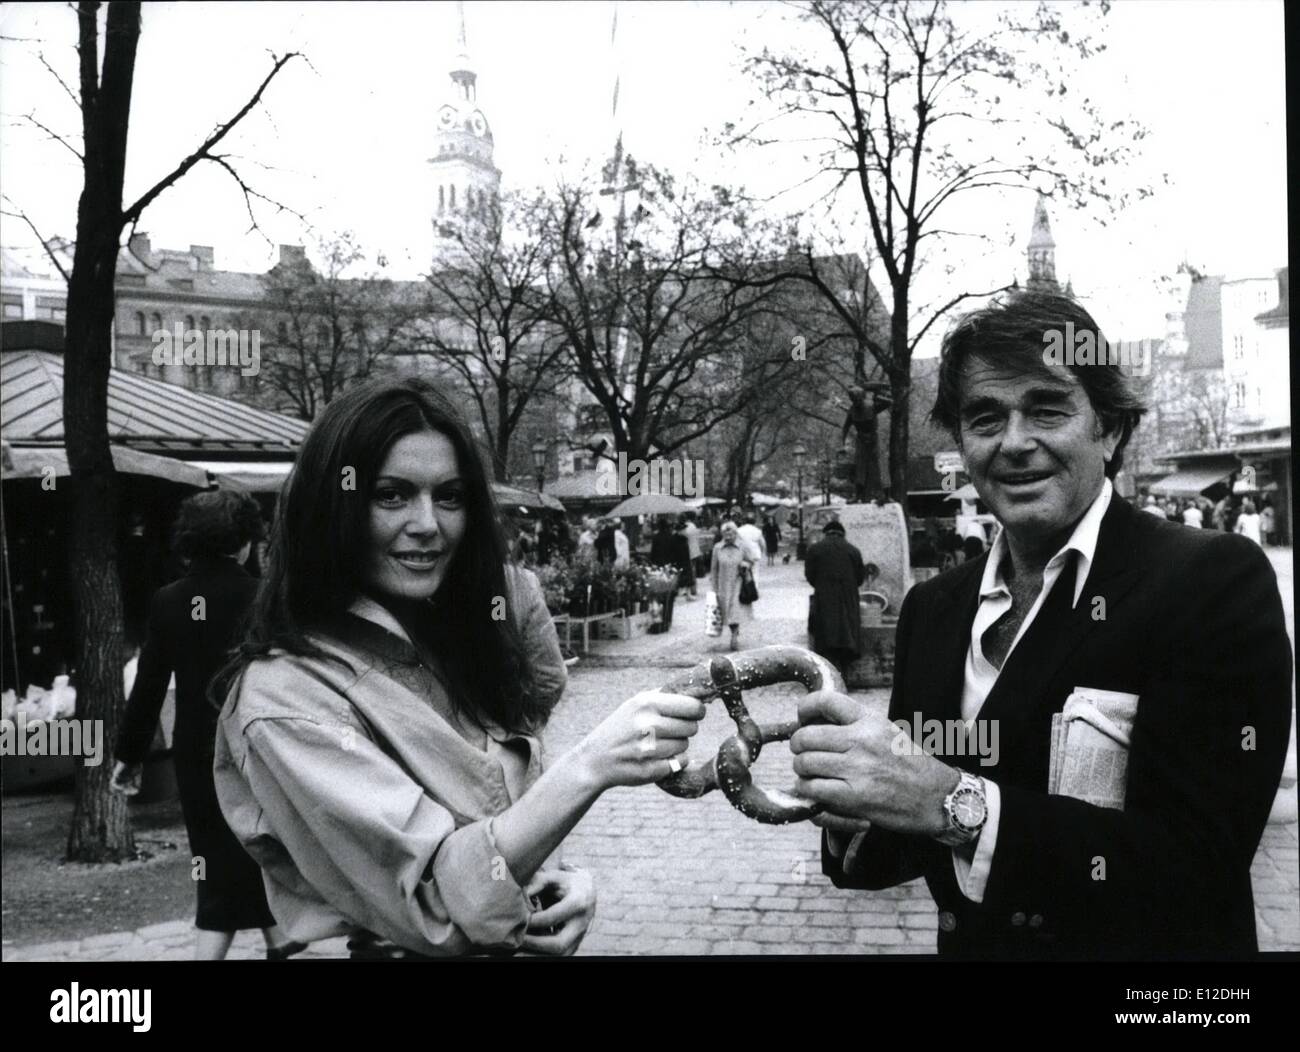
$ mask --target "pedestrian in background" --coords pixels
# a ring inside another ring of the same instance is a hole
[[[578,559],[584,559],[597,558],[596,545],[598,534],[596,521],[589,518],[583,518],[583,528],[578,537],[575,554]]]
[[[769,514],[765,520],[762,532],[767,554],[767,565],[774,565],[781,538],[781,532],[774,516]]]
[[[631,565],[630,546],[629,540],[623,529],[621,520],[615,520],[613,530],[613,538],[615,549],[614,565],[616,569],[625,569]]]
[[[613,521],[603,518],[598,525],[594,546],[597,560],[602,563],[614,563],[617,558],[617,548]]]
[[[536,565],[545,565],[549,563],[555,550],[555,540],[551,526],[548,520],[544,516],[538,523],[536,538]]]
[[[1274,535],[1275,529],[1275,513],[1271,503],[1266,502],[1260,514],[1260,528],[1266,546],[1271,546],[1276,543]]]
[[[689,543],[687,539],[684,522],[679,521],[675,526],[672,544],[669,549],[672,564],[679,570],[678,588],[688,588],[690,596],[694,596],[696,592],[694,561],[690,553]]]
[[[1203,528],[1203,514],[1201,509],[1195,501],[1189,501],[1181,514],[1184,525],[1195,528]]]
[[[861,552],[846,539],[844,527],[837,519],[823,526],[823,538],[808,549],[805,561],[805,578],[814,589],[810,604],[808,628],[814,651],[830,660],[843,675],[848,666],[859,657],[865,647],[858,590],[865,579],[865,568]]]
[[[188,563],[188,574],[156,592],[150,605],[147,634],[118,737],[111,787],[130,796],[138,792],[143,762],[150,749],[170,680],[176,675],[176,702],[173,753],[179,795],[192,857],[203,860],[203,878],[192,881],[197,895],[195,959],[218,960],[225,958],[237,930],[261,929],[269,959],[283,959],[306,948],[281,934],[267,902],[261,871],[230,830],[219,806],[213,775],[218,710],[206,698],[207,687],[237,642],[240,628],[259,584],[242,568],[253,546],[262,537],[262,519],[254,498],[231,490],[196,494],[182,503],[173,533],[173,547]]]
[[[737,532],[742,542],[748,549],[749,557],[755,569],[764,554],[765,544],[762,530],[754,524],[753,515],[741,515],[743,521],[737,523]]]
[[[1234,528],[1234,532],[1247,537],[1262,547],[1261,524],[1260,517],[1256,511],[1256,507],[1252,499],[1246,498],[1243,504],[1241,512],[1238,516]]]
[[[704,564],[700,536],[700,530],[695,521],[694,516],[688,513],[683,519],[679,521],[679,526],[686,540],[692,567],[690,583],[690,596],[697,596],[696,579],[704,574],[706,569]]]
[[[1215,530],[1226,531],[1227,501],[1226,495],[1214,504],[1211,514],[1211,525]]]
[[[722,623],[730,628],[730,650],[739,651],[739,627],[753,619],[752,606],[740,603],[740,591],[745,575],[752,572],[753,563],[748,546],[743,544],[734,521],[724,521],[719,542],[713,548],[711,566],[711,586],[717,597]]]

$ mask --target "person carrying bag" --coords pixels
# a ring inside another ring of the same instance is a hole
[[[739,593],[739,602],[744,605],[751,605],[758,600],[759,594],[751,571],[747,569],[742,569],[742,580]]]

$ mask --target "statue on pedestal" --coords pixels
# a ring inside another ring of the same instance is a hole
[[[863,503],[883,497],[884,490],[880,474],[877,420],[879,413],[889,409],[892,404],[886,384],[877,382],[853,387],[850,391],[852,400],[843,425],[841,439],[847,449],[850,428],[857,428],[853,454],[853,471],[854,499],[855,503]]]

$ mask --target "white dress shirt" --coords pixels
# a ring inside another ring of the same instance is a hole
[[[970,643],[967,654],[961,708],[962,717],[969,724],[976,719],[1001,670],[988,661],[982,649],[983,634],[1012,607],[1012,597],[1002,572],[1003,559],[1009,555],[1003,529],[998,525],[980,584],[980,601],[972,626]],[[1077,607],[1093,562],[1100,528],[1113,493],[1112,482],[1107,477],[1093,502],[1078,523],[1068,541],[1045,565],[1041,589],[1003,660],[1003,667],[1037,615],[1064,568],[1068,566],[1070,552],[1078,553],[1072,606]],[[997,840],[1000,812],[1000,793],[997,784],[986,778],[987,818],[978,840],[972,845],[953,849],[953,860],[959,886],[969,900],[982,903]]]

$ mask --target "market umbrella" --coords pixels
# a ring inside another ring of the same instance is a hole
[[[687,510],[685,502],[678,498],[667,494],[642,494],[627,499],[610,511],[607,516],[614,518],[622,518],[649,515],[681,514]]]

